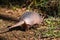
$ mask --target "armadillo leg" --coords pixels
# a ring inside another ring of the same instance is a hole
[[[27,25],[25,31],[28,31],[31,26],[29,25]]]
[[[36,23],[34,26],[33,24],[33,29],[35,29],[39,27],[38,23],[37,25]]]

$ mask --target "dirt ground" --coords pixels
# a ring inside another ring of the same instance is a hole
[[[41,26],[40,27],[36,29],[32,29],[31,27],[31,29],[27,31],[22,31],[24,30],[19,29],[19,27],[14,29],[11,31],[4,33],[0,34],[0,40],[60,40],[60,38],[58,37],[42,37],[42,35],[39,31],[39,29],[43,29],[48,27],[45,27],[46,23],[45,25]],[[15,18],[19,18],[19,16],[20,16],[27,10],[15,9],[15,10],[4,8],[0,8],[0,14],[5,15],[11,16],[11,17]],[[16,22],[14,21],[8,20],[4,20],[4,18],[0,18],[0,29],[5,30],[2,28],[6,28],[6,27],[14,25]],[[42,30],[42,32],[43,32],[43,31]]]

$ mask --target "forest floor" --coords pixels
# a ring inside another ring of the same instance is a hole
[[[39,25],[39,28],[34,29],[32,28],[27,31],[19,30],[18,29],[19,27],[14,29],[14,30],[8,32],[2,33],[0,35],[0,40],[60,40],[60,18],[49,17],[49,18],[44,19],[44,24],[43,25]],[[10,16],[14,18],[19,18],[19,16],[20,16],[27,10],[23,10],[16,8],[18,9],[12,10],[14,9],[1,8],[0,9],[0,14],[5,15],[9,15],[6,17]],[[16,22],[14,21],[8,20],[4,20],[4,18],[0,18],[0,29],[5,30],[2,28],[6,28],[6,27],[14,25]]]

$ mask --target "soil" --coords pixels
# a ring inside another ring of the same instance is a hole
[[[19,27],[14,29],[11,31],[0,34],[0,40],[60,40],[60,38],[58,37],[44,37],[46,38],[42,37],[42,36],[40,32],[38,32],[38,29],[43,29],[48,27],[44,27],[46,26],[46,24],[42,26],[39,26],[39,28],[35,29],[32,28],[27,31],[22,31],[24,30],[19,29]],[[18,9],[18,8],[14,10],[12,9],[4,8],[0,8],[0,14],[5,15],[6,15],[10,16],[14,18],[18,18],[27,10]],[[6,27],[14,25],[16,22],[14,21],[8,20],[4,20],[4,18],[0,18],[0,29],[5,30],[2,28],[6,28]]]

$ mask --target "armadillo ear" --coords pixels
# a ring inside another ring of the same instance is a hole
[[[43,19],[48,18],[48,15],[46,14],[39,14]]]

